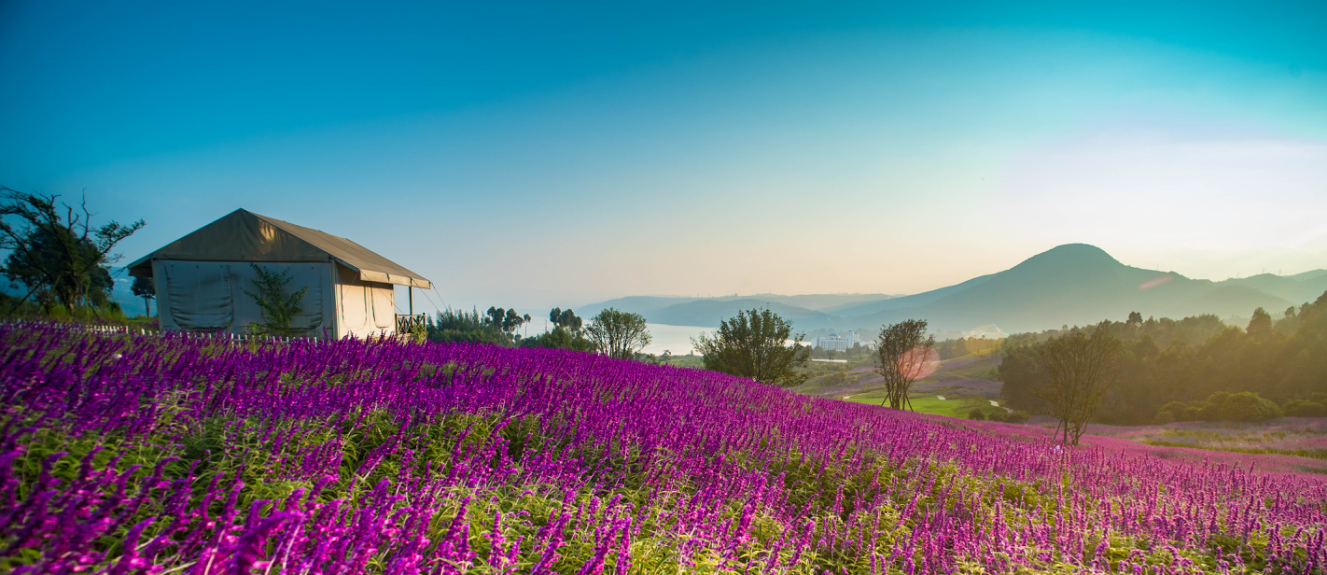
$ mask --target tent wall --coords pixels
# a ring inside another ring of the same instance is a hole
[[[252,333],[251,325],[263,321],[261,309],[245,291],[258,293],[253,280],[259,279],[257,274],[248,262],[154,260],[152,264],[161,328],[165,330],[196,331],[222,331],[239,334]],[[333,263],[294,262],[290,263],[264,262],[255,264],[269,272],[290,274],[292,281],[286,286],[290,292],[309,287],[301,301],[302,312],[295,317],[291,326],[306,330],[309,335],[338,334]]]
[[[349,336],[362,338],[384,334],[395,334],[395,319],[394,288],[392,284],[362,281],[358,272],[340,264],[334,264],[336,273],[336,302],[339,313],[337,317],[338,338]]]
[[[216,262],[227,261],[281,263],[308,262],[337,262],[356,272],[361,281],[403,285],[430,289],[431,282],[360,245],[341,237],[239,209],[131,263],[128,267],[134,278],[152,275],[152,260]]]

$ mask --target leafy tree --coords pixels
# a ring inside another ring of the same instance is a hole
[[[1322,403],[1314,401],[1302,399],[1295,399],[1286,403],[1283,411],[1285,415],[1296,417],[1327,417],[1327,406]]]
[[[1251,330],[1224,325],[1216,316],[1206,315],[1179,319],[1147,319],[1140,327],[1121,322],[1104,322],[1095,327],[1009,336],[1002,351],[1003,361],[999,369],[1003,386],[1000,394],[1010,407],[1042,414],[1052,413],[1049,404],[1033,393],[1046,385],[1047,377],[1036,360],[1049,339],[1088,329],[1105,329],[1122,341],[1115,379],[1092,420],[1103,423],[1132,425],[1161,422],[1215,419],[1222,417],[1209,400],[1216,393],[1252,392],[1281,407],[1282,411],[1290,414],[1293,401],[1296,413],[1312,413],[1313,394],[1324,392],[1323,382],[1327,380],[1327,293],[1312,303],[1306,303],[1275,319],[1257,314]]]
[[[935,344],[934,336],[926,336],[928,323],[924,320],[910,320],[883,326],[877,340],[876,372],[884,378],[886,396],[882,401],[882,406],[887,402],[892,409],[912,408],[908,395],[913,382],[932,368],[938,357],[934,350]]]
[[[1046,385],[1036,391],[1037,395],[1050,404],[1052,415],[1058,419],[1057,434],[1063,430],[1063,443],[1077,445],[1089,422],[1094,415],[1113,379],[1116,362],[1121,346],[1120,342],[1103,325],[1088,337],[1082,330],[1050,340],[1039,352],[1040,365],[1048,376]]]
[[[152,278],[146,277],[135,277],[131,287],[132,293],[136,296],[143,298],[145,305],[145,315],[151,316],[151,300],[155,298],[155,286]]]
[[[1177,421],[1237,421],[1254,422],[1278,418],[1284,415],[1302,415],[1315,412],[1314,406],[1322,407],[1313,401],[1295,400],[1288,402],[1284,412],[1281,407],[1253,392],[1230,393],[1222,391],[1214,393],[1203,402],[1187,405],[1181,402],[1171,402],[1160,408],[1156,417],[1155,423],[1167,423]]]
[[[703,362],[706,369],[753,379],[767,384],[790,386],[801,384],[808,378],[808,374],[798,371],[810,361],[810,348],[802,343],[804,334],[792,335],[792,323],[767,309],[754,309],[738,313],[736,317],[723,321],[713,336],[702,335],[692,339],[692,344],[703,356]],[[786,345],[789,339],[793,340],[793,346]]]
[[[303,333],[303,329],[292,327],[293,318],[303,311],[300,304],[308,289],[308,285],[288,295],[285,288],[293,279],[287,271],[276,273],[268,271],[251,262],[252,267],[259,277],[251,281],[254,285],[257,293],[241,290],[247,295],[252,298],[260,308],[264,322],[251,323],[251,328],[256,334],[279,336],[291,336]]]
[[[427,323],[428,336],[431,341],[443,343],[477,342],[510,347],[512,340],[499,326],[492,323],[489,317],[475,310],[468,312],[448,308],[444,311],[440,311]]]
[[[113,283],[110,279],[109,268],[120,256],[111,252],[117,244],[130,236],[144,225],[142,220],[124,226],[113,220],[96,228],[90,223],[93,215],[87,208],[86,199],[77,210],[66,204],[57,204],[58,195],[27,193],[0,186],[0,249],[11,250],[2,272],[10,279],[24,284],[29,289],[19,305],[36,293],[46,293],[72,314],[77,307],[102,305],[108,302]]]
[[[579,335],[583,328],[583,320],[574,313],[570,308],[561,312],[556,323],[560,326],[569,329],[575,334]]]
[[[486,312],[488,324],[498,329],[513,341],[520,339],[516,335],[517,330],[523,325],[531,320],[530,314],[519,315],[514,308],[510,309],[506,309],[499,307],[490,307]]]
[[[642,315],[608,308],[596,315],[584,329],[586,338],[591,341],[599,352],[617,358],[630,359],[653,340],[647,329],[646,320]]]
[[[520,347],[533,347],[582,351],[594,351],[595,344],[581,335],[582,320],[570,309],[565,310],[555,307],[549,312],[549,320],[554,326],[552,330],[532,337],[520,338]],[[529,316],[525,316],[525,321],[529,321]]]
[[[1259,307],[1254,310],[1252,317],[1245,331],[1251,336],[1260,339],[1265,339],[1271,336],[1272,332],[1272,323],[1271,316],[1263,308]]]
[[[519,343],[520,347],[532,347],[581,351],[594,351],[594,345],[591,341],[563,326],[556,326],[553,330],[534,336],[522,338]]]

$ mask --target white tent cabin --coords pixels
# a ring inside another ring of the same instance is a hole
[[[308,286],[292,325],[310,336],[365,337],[398,332],[394,284],[429,289],[431,281],[345,238],[239,209],[128,265],[131,276],[153,278],[157,298],[160,328],[166,330],[252,334],[251,325],[264,321],[259,306],[245,291],[257,293],[253,280],[259,279],[252,264],[274,273],[286,273],[293,280],[286,286],[290,293]]]

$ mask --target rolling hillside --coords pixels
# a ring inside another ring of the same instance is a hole
[[[770,295],[712,298],[635,297],[618,299],[586,307],[597,310],[610,305],[645,315],[653,323],[715,327],[721,318],[731,317],[741,310],[767,306],[795,323],[797,330],[824,328],[869,329],[910,318],[927,319],[935,330],[967,330],[991,323],[1010,333],[1093,323],[1106,319],[1121,320],[1134,310],[1148,316],[1177,318],[1205,314],[1246,317],[1259,306],[1277,315],[1290,306],[1312,301],[1327,290],[1327,271],[1319,270],[1290,276],[1262,275],[1216,282],[1189,278],[1177,273],[1147,270],[1123,264],[1098,247],[1084,244],[1068,244],[1040,253],[1010,269],[919,294],[894,297],[877,294],[801,296]]]
[[[768,308],[784,318],[792,321],[797,328],[805,329],[812,326],[824,326],[833,324],[835,320],[833,316],[804,308],[756,298],[718,299],[699,300],[671,305],[646,317],[652,322],[673,325],[682,325],[706,327],[718,327],[721,320],[734,316],[741,311],[756,308]]]
[[[1246,286],[1191,279],[1175,273],[1162,273],[1123,265],[1098,247],[1081,244],[1072,244],[1058,247],[1033,257],[1006,271],[920,306],[886,310],[854,318],[860,325],[878,325],[910,318],[925,318],[936,328],[964,330],[985,323],[993,323],[1007,332],[1032,331],[1068,325],[1093,323],[1106,319],[1123,319],[1133,310],[1146,316],[1177,317],[1213,313],[1220,316],[1247,315],[1257,306],[1280,311],[1291,305],[1289,301]]]

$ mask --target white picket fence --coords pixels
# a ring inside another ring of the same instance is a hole
[[[22,329],[27,326],[42,326],[57,325],[69,329],[107,335],[126,335],[132,337],[162,337],[168,334],[175,337],[196,338],[206,338],[242,342],[256,341],[265,342],[271,341],[285,343],[318,339],[317,338],[293,336],[289,337],[246,334],[237,334],[229,332],[195,332],[151,330],[115,325],[75,324],[55,324],[51,322],[46,322],[23,320],[0,320],[0,324],[9,325]]]

